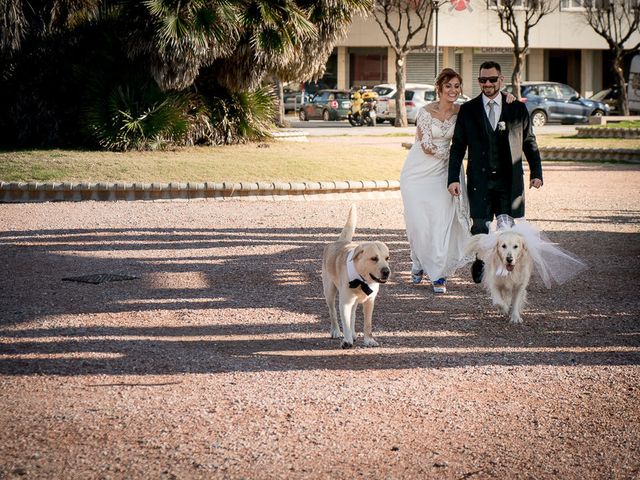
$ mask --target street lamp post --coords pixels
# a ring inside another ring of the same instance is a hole
[[[439,54],[438,49],[439,51],[438,42],[438,17],[439,9],[440,3],[439,5],[439,0],[434,0],[432,3],[433,7],[435,10],[435,71],[434,80],[438,76],[440,68],[439,67]]]

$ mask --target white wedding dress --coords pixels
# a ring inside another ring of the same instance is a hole
[[[405,161],[400,178],[401,195],[403,200],[406,229],[411,250],[412,272],[423,271],[432,282],[450,275],[459,267],[471,259],[464,259],[464,248],[470,236],[469,208],[463,173],[460,178],[462,195],[454,198],[447,190],[449,150],[457,115],[453,115],[450,119],[443,121],[433,117],[424,107],[418,114],[416,124],[417,128],[416,139]],[[435,152],[427,155],[424,150]]]

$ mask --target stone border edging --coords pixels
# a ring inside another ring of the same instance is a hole
[[[19,203],[61,201],[129,201],[144,200],[151,201],[174,200],[210,199],[220,200],[237,199],[257,200],[262,199],[305,199],[349,194],[356,195],[380,196],[390,192],[400,192],[400,183],[396,180],[377,181],[286,182],[272,182],[140,183],[78,183],[0,182],[0,203]],[[632,149],[579,148],[565,147],[545,147],[540,149],[542,160],[580,161],[606,161],[632,163],[636,164],[640,163],[640,150]],[[403,144],[404,148],[410,148],[411,143]]]
[[[577,134],[576,136],[580,138],[620,138],[633,139],[640,138],[640,128],[623,128],[596,126],[580,126],[576,128]]]
[[[79,201],[92,200],[96,201],[177,200],[206,199],[224,200],[231,199],[304,199],[311,196],[326,196],[345,193],[374,195],[400,191],[399,181],[393,180],[377,181],[295,182],[266,182],[176,183],[53,183],[0,182],[0,203],[18,203],[60,201]]]
[[[556,147],[543,147],[539,149],[543,160],[580,161],[609,162],[640,163],[640,149],[617,149],[595,148]],[[414,143],[405,142],[401,145],[406,149],[410,149]]]
[[[276,140],[284,141],[303,142],[308,142],[307,133],[303,131],[299,130],[287,130],[285,131],[279,131],[271,132],[271,136]]]
[[[543,160],[587,161],[625,162],[626,163],[640,163],[640,149],[617,149],[595,148],[554,147],[544,147],[539,149]]]

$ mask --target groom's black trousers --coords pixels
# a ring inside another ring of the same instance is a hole
[[[488,233],[488,223],[492,222],[494,217],[503,214],[511,215],[511,202],[509,189],[505,186],[505,182],[499,180],[489,179],[488,185],[487,200],[485,207],[485,216],[481,218],[473,218],[471,230],[472,235],[483,233]]]

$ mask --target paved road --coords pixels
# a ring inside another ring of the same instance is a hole
[[[386,123],[372,127],[353,127],[346,121],[335,121],[327,122],[320,120],[303,122],[296,119],[296,117],[290,116],[286,119],[291,123],[291,129],[296,130],[302,130],[309,136],[327,136],[350,135],[356,136],[371,135],[380,135],[404,133],[411,135],[415,135],[415,126],[411,125],[407,127],[398,128]],[[536,128],[536,134],[563,134],[570,135],[575,133],[575,125],[565,125],[553,124]]]
[[[640,471],[640,239],[640,169],[629,165],[548,164],[543,189],[527,191],[529,218],[559,245],[585,259],[590,269],[568,283],[549,291],[534,277],[522,326],[513,326],[493,309],[487,295],[471,282],[467,269],[449,280],[449,293],[436,297],[427,285],[408,285],[409,255],[399,198],[359,199],[358,240],[378,238],[390,245],[393,276],[377,298],[373,329],[381,348],[343,350],[329,336],[329,323],[320,280],[320,260],[324,244],[338,236],[351,200],[261,201],[91,202],[0,205],[0,427],[0,478],[227,479],[462,479],[636,479]],[[61,280],[65,278],[102,273],[134,275],[136,279],[95,285]]]

